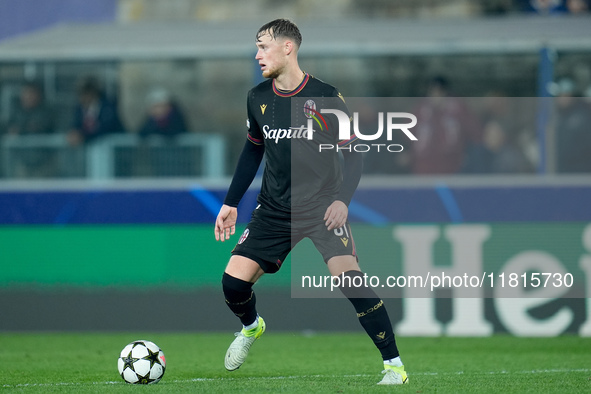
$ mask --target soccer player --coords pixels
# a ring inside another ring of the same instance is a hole
[[[262,26],[256,34],[257,59],[266,80],[251,90],[247,96],[248,128],[247,138],[228,192],[215,222],[215,239],[224,242],[235,232],[238,204],[254,178],[264,155],[266,160],[261,189],[257,199],[259,204],[252,214],[251,220],[233,251],[222,278],[222,285],[227,305],[244,326],[230,346],[225,357],[225,368],[230,371],[238,369],[244,362],[251,346],[265,331],[265,321],[257,314],[255,294],[252,287],[263,274],[277,272],[293,247],[303,238],[309,237],[322,255],[331,275],[343,277],[340,289],[353,305],[361,324],[381,353],[384,363],[383,378],[378,384],[407,384],[407,374],[400,359],[391,323],[383,303],[370,287],[354,287],[355,278],[364,276],[359,267],[348,221],[348,206],[361,177],[362,167],[361,155],[352,151],[342,151],[344,164],[342,174],[337,150],[319,152],[319,143],[330,141],[343,147],[354,142],[354,138],[339,143],[334,126],[322,133],[313,133],[312,140],[299,124],[293,125],[291,97],[324,98],[344,103],[338,91],[333,87],[302,71],[298,64],[297,55],[302,39],[298,27],[287,19],[277,19]],[[310,99],[301,109],[302,115],[313,112],[316,103]]]

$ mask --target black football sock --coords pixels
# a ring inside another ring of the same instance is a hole
[[[355,286],[363,283],[363,273],[359,271],[347,271],[341,275],[341,284],[340,289],[353,305],[357,313],[360,323],[372,340],[382,355],[383,360],[387,360],[399,357],[399,352],[397,348],[393,329],[386,309],[382,300],[378,298],[376,293],[369,286]]]
[[[227,305],[240,320],[245,327],[255,322],[257,317],[255,292],[252,289],[253,284],[234,277],[224,272],[222,280],[222,285]]]

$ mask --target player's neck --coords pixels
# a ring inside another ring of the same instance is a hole
[[[297,88],[300,84],[305,76],[305,73],[298,67],[300,66],[295,66],[293,69],[283,73],[276,78],[274,82],[276,88],[285,91],[291,91]]]

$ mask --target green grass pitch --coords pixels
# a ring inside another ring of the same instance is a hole
[[[147,392],[152,393],[230,393],[234,392],[271,393],[353,393],[357,392],[452,393],[494,392],[515,393],[568,393],[591,392],[591,338],[568,336],[552,338],[518,338],[506,336],[495,336],[488,338],[397,338],[410,380],[409,385],[393,387],[377,386],[382,368],[379,354],[364,333],[323,333],[315,335],[303,335],[299,333],[275,333],[270,331],[255,343],[245,364],[238,371],[226,372],[222,364],[225,350],[233,338],[232,333],[46,333],[0,333],[0,392],[89,393]],[[167,358],[167,369],[162,381],[156,385],[142,386],[125,384],[118,374],[116,364],[119,352],[127,343],[137,339],[150,339],[162,348]]]

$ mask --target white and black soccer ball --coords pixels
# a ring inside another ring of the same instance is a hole
[[[134,384],[147,384],[158,383],[164,375],[166,364],[166,360],[163,352],[155,343],[145,340],[138,340],[130,343],[121,351],[118,361],[118,369],[121,376],[127,383]]]

